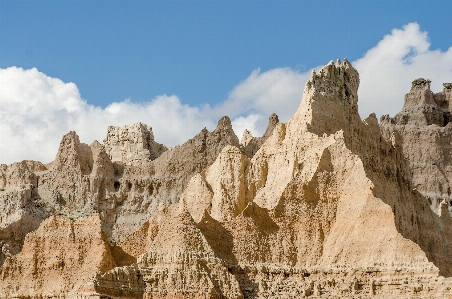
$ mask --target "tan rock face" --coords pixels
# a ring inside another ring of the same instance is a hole
[[[0,269],[0,298],[27,297],[38,298],[52,294],[56,296],[68,296],[76,294],[78,289],[100,274],[115,267],[114,261],[111,255],[108,241],[105,234],[101,229],[101,222],[97,214],[81,221],[74,221],[58,216],[52,216],[45,220],[36,231],[27,234],[22,251],[16,255],[8,257]]]
[[[8,166],[0,165],[0,176],[0,223],[0,265],[7,256],[20,252],[26,234],[38,228],[40,222],[55,213],[73,219],[85,218],[93,213],[98,213],[102,221],[102,226],[111,242],[120,241],[140,227],[157,209],[158,205],[163,202],[168,206],[178,201],[184,188],[191,177],[213,163],[222,148],[228,144],[239,145],[238,140],[233,131],[229,118],[225,117],[220,120],[216,129],[212,132],[205,130],[181,146],[165,152],[165,155],[150,162],[167,148],[154,141],[151,128],[141,123],[123,127],[110,127],[104,146],[96,141],[89,145],[81,143],[76,132],[70,132],[63,137],[55,160],[47,165],[32,161],[25,161]],[[117,160],[112,162],[109,153],[113,153]]]
[[[112,249],[114,253],[120,251],[128,255],[138,257],[136,266],[116,268],[104,274],[94,282],[96,291],[102,294],[126,296],[136,296],[136,298],[163,298],[179,297],[190,298],[243,298],[238,282],[228,269],[224,261],[216,256],[211,246],[191,216],[182,200],[180,203],[169,208],[161,206],[158,212],[136,232]],[[121,285],[136,281],[140,282],[131,288],[121,289]]]
[[[405,95],[405,100],[403,108],[401,112],[395,116],[394,121],[400,125],[412,124],[416,126],[425,126],[434,124],[438,126],[443,127],[449,123],[451,110],[450,111],[452,96],[451,98],[452,90],[449,88],[444,88],[445,91],[435,94],[430,90],[430,85],[431,81],[421,78],[413,81],[411,91]],[[446,83],[445,86],[449,86]]]
[[[126,164],[133,165],[138,165],[158,158],[161,154],[167,150],[167,147],[154,141],[154,136],[151,127],[148,126],[139,122],[132,125],[128,125],[120,127],[109,126],[107,136],[104,142],[106,151],[112,161],[120,161]]]
[[[0,193],[0,233],[0,264],[2,264],[7,257],[19,253],[22,249],[23,241],[27,233],[38,228],[41,221],[54,213],[54,210],[50,207],[45,206],[40,198],[36,188],[39,177],[35,174],[48,169],[42,163],[31,161],[23,161],[9,166],[1,165],[0,181],[3,182]]]
[[[247,189],[246,173],[245,170],[249,163],[249,159],[236,147],[227,145],[218,156],[215,162],[200,174],[193,177],[189,183],[182,196],[186,203],[189,210],[197,220],[203,215],[204,210],[208,210],[212,217],[220,221],[226,221],[235,218],[245,207],[247,203]]]
[[[329,63],[307,81],[299,109],[287,124],[279,123],[273,115],[266,133],[259,139],[246,134],[240,146],[228,118],[222,118],[214,132],[205,130],[181,146],[164,152],[154,161],[143,160],[136,165],[124,160],[113,162],[104,146],[96,142],[89,146],[81,144],[72,132],[64,137],[56,160],[47,166],[29,162],[0,168],[0,178],[8,198],[12,196],[14,203],[3,204],[5,224],[0,230],[4,251],[0,288],[15,296],[55,296],[85,298],[327,298],[449,298],[452,294],[452,218],[449,212],[450,146],[450,86],[439,94],[430,93],[428,80],[418,79],[405,99],[404,110],[395,118],[383,117],[381,126],[373,113],[363,120],[357,114],[359,75],[347,60]],[[72,218],[79,207],[100,211],[99,215],[75,221],[54,215],[41,223],[47,216],[58,211]],[[22,212],[34,206],[30,198],[39,195],[43,199],[39,214]],[[27,219],[29,227],[21,232],[26,240],[21,248],[21,235],[13,235],[15,225]],[[56,239],[69,243],[70,250],[64,246],[56,252]],[[56,274],[60,275],[59,288],[49,282]],[[27,275],[27,282],[19,281],[18,275],[23,270]],[[118,143],[119,152],[130,152],[130,148]],[[51,256],[56,256],[64,262],[53,263]],[[88,233],[72,229],[75,225]],[[430,208],[431,198],[438,203]],[[77,278],[69,277],[67,273],[75,273]],[[48,259],[51,266],[39,261]]]

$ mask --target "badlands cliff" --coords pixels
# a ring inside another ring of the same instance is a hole
[[[299,109],[287,123],[280,123],[276,115],[270,116],[267,129],[263,137],[254,137],[246,130],[240,143],[228,117],[222,117],[213,133],[205,129],[181,146],[170,149],[155,141],[151,128],[141,123],[120,127],[110,127],[103,143],[82,144],[74,131],[63,136],[55,161],[46,165],[32,160],[0,166],[0,244],[0,298],[301,298],[452,298],[452,165],[452,84],[444,84],[444,91],[435,94],[430,89],[430,80],[416,79],[405,99],[403,110],[394,117],[382,116],[380,124],[373,113],[362,120],[358,113],[359,74],[347,61],[330,62],[306,82]]]

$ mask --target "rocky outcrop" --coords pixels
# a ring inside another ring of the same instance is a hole
[[[0,269],[0,298],[48,298],[69,297],[74,296],[87,283],[99,275],[115,267],[114,261],[111,255],[107,238],[105,234],[101,229],[101,221],[97,214],[87,219],[79,221],[75,221],[59,216],[51,216],[43,222],[36,231],[27,234],[22,251],[16,255],[8,257]]]
[[[56,212],[52,207],[46,205],[41,199],[37,190],[38,182],[38,175],[36,174],[48,169],[42,163],[31,161],[23,161],[8,166],[1,165],[0,181],[2,182],[0,194],[0,265],[2,265],[6,258],[19,253],[22,249],[23,241],[27,233],[37,229],[41,221]]]
[[[116,247],[122,247],[115,250],[138,256],[137,263],[133,266],[124,266],[107,272],[95,281],[96,290],[103,296],[130,296],[134,298],[244,298],[236,279],[228,270],[224,261],[218,258],[191,216],[183,200],[170,208],[162,207],[142,228]],[[125,287],[130,282],[136,283],[134,287]]]
[[[37,229],[42,221],[51,215],[57,214],[72,219],[83,219],[94,213],[98,213],[104,230],[112,244],[123,239],[142,225],[157,209],[158,205],[163,202],[168,206],[178,201],[184,188],[191,177],[213,163],[224,146],[231,144],[239,147],[238,140],[232,129],[231,123],[228,117],[223,117],[213,133],[204,129],[196,136],[182,145],[170,150],[154,141],[151,128],[141,123],[122,127],[110,127],[104,146],[95,140],[90,146],[80,142],[78,135],[71,131],[62,138],[55,160],[47,165],[32,161],[25,161],[8,166],[1,164],[0,171],[0,266],[6,257],[20,252],[26,234]]]
[[[158,158],[161,154],[167,150],[167,147],[154,141],[154,136],[152,130],[152,128],[140,122],[131,125],[119,126],[109,126],[107,136],[103,141],[105,146],[106,151],[112,161],[119,161],[129,165],[138,165]]]
[[[440,206],[440,216],[433,213],[421,193],[411,188],[410,163],[405,159],[401,140],[395,131],[388,139],[381,131],[374,114],[362,121],[357,112],[357,89],[359,82],[358,74],[348,62],[327,65],[307,82],[302,103],[298,111],[287,124],[277,124],[272,134],[253,157],[249,159],[233,146],[225,147],[214,163],[192,178],[182,196],[183,212],[169,218],[159,213],[123,244],[128,254],[138,257],[137,269],[161,269],[156,273],[164,273],[170,262],[155,257],[149,265],[142,262],[149,259],[148,251],[165,225],[182,229],[165,233],[166,239],[157,246],[171,252],[168,245],[186,239],[186,233],[194,228],[192,217],[196,220],[197,232],[206,245],[197,247],[219,259],[236,279],[245,298],[295,298],[303,296],[324,297],[360,298],[369,296],[401,298],[416,296],[420,298],[443,297],[452,294],[452,261],[449,254],[452,250],[452,223],[445,200]],[[179,273],[179,279],[171,280],[173,293],[169,293],[165,278],[155,276],[151,281],[145,281],[144,297],[167,292],[165,298],[186,295],[186,290],[176,284],[185,277]],[[179,268],[189,268],[189,258],[180,258],[184,260]],[[131,244],[143,244],[141,250],[133,252]],[[173,221],[178,217],[178,221],[192,224],[190,229]],[[203,284],[199,284],[199,294],[205,294]]]
[[[210,132],[205,128],[193,138],[183,144],[165,152],[156,160],[138,167],[124,167],[121,175],[117,177],[115,183],[119,184],[119,199],[114,199],[118,204],[110,209],[110,215],[115,218],[110,222],[111,228],[105,228],[111,231],[112,238],[119,242],[139,228],[151,215],[157,211],[158,206],[162,203],[168,206],[178,202],[184,189],[191,178],[214,162],[216,158],[223,148],[228,145],[239,146],[239,140],[232,129],[231,120],[227,117],[223,117],[218,122],[216,129]]]
[[[183,145],[166,151],[153,161],[144,160],[136,165],[122,161],[112,161],[104,146],[96,142],[89,146],[81,144],[72,132],[64,137],[56,160],[48,166],[27,163],[15,166],[23,174],[20,188],[6,184],[5,192],[29,192],[44,198],[43,205],[49,213],[58,212],[73,218],[78,207],[91,207],[100,214],[77,222],[56,215],[44,220],[36,231],[27,233],[21,252],[6,255],[1,271],[0,288],[7,296],[101,298],[352,298],[447,298],[452,296],[452,221],[447,197],[440,200],[434,213],[429,206],[429,194],[446,195],[444,187],[450,176],[450,124],[446,124],[450,97],[448,87],[438,96],[428,91],[429,80],[416,80],[405,100],[404,110],[394,118],[384,117],[380,126],[374,113],[362,120],[358,113],[358,97],[359,75],[348,61],[331,63],[312,75],[305,86],[300,107],[287,124],[273,121],[257,146],[239,145],[228,118],[222,118],[213,132],[203,131]],[[52,198],[49,191],[61,185],[61,190]],[[9,166],[0,168],[2,177],[9,173]],[[18,281],[22,270],[28,281]],[[437,168],[443,177],[432,178]],[[24,210],[22,203],[11,210]],[[58,273],[57,287],[51,281]],[[29,206],[27,197],[21,201]]]
[[[402,125],[411,124],[417,126],[426,126],[434,124],[441,127],[446,126],[451,120],[452,94],[452,90],[449,84],[445,83],[443,92],[435,94],[430,89],[430,80],[420,78],[412,81],[412,87],[409,93],[405,95],[405,101],[402,111],[395,116],[393,122]]]
[[[227,145],[218,156],[215,162],[204,171],[192,178],[184,192],[182,198],[187,203],[187,207],[195,219],[200,219],[206,209],[216,220],[225,221],[235,218],[245,207],[250,196],[246,195],[247,189],[246,174],[245,170],[249,163],[249,159],[236,147]]]
[[[279,117],[274,113],[269,117],[269,121],[265,133],[260,137],[254,137],[250,131],[246,130],[244,131],[240,146],[243,153],[250,158],[252,158],[262,145],[272,134],[274,128],[279,122]]]
[[[451,122],[452,90],[449,83],[444,83],[444,90],[436,94],[430,91],[430,80],[418,79],[413,82],[411,90],[405,97],[405,103],[402,111],[392,118],[387,115],[381,117],[381,126],[383,135],[387,138],[394,134],[397,136],[405,158],[408,160],[410,170],[412,175],[411,188],[425,196],[432,210],[437,213],[441,202],[445,199],[449,204],[449,210],[452,216],[452,157],[452,126]]]

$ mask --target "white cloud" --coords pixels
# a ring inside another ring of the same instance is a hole
[[[432,80],[431,88],[433,92],[438,92],[443,90],[442,83],[452,81],[452,46],[445,52],[438,50],[430,50],[430,44],[427,32],[421,31],[418,23],[409,23],[401,29],[394,29],[379,42],[375,47],[371,49],[360,59],[352,63],[360,75],[359,102],[359,109],[362,119],[374,111],[379,116],[386,114],[394,115],[400,111],[403,105],[404,95],[409,92],[413,80],[421,77]]]
[[[224,112],[231,117],[235,117],[238,115],[246,115],[250,113],[254,113],[262,115],[266,119],[273,113],[277,113],[281,121],[288,121],[290,117],[294,114],[301,102],[304,86],[310,75],[310,71],[304,73],[300,73],[289,68],[277,68],[261,73],[259,69],[253,71],[248,78],[232,89],[227,100],[219,106],[215,108],[215,112]]]
[[[263,133],[262,129],[266,124],[266,120],[262,115],[258,114],[249,114],[248,116],[244,117],[245,116],[240,116],[236,118],[232,121],[232,125],[234,130],[240,141],[242,137],[245,130],[248,130],[252,132],[254,137],[255,136],[261,136]]]
[[[287,68],[278,68],[263,72],[258,69],[253,71],[250,76],[233,88],[225,101],[214,107],[208,105],[199,107],[182,104],[177,96],[160,95],[147,102],[141,103],[134,103],[128,100],[111,104],[104,109],[91,105],[83,100],[75,83],[66,83],[56,78],[51,78],[35,69],[25,70],[15,67],[5,69],[0,69],[0,163],[10,163],[28,158],[48,163],[54,159],[61,137],[71,130],[75,130],[79,135],[82,142],[90,143],[94,140],[102,141],[106,134],[108,125],[124,125],[140,121],[152,126],[156,141],[172,146],[176,144],[181,144],[196,134],[204,127],[212,130],[221,116],[228,115],[232,120],[234,129],[240,140],[245,128],[251,130],[254,136],[260,136],[265,130],[268,118],[273,112],[277,113],[281,121],[286,122],[296,111],[300,103],[304,86],[311,70],[303,73]],[[412,80],[422,77],[432,80],[432,91],[437,92],[443,89],[441,83],[452,80],[452,47],[445,52],[438,50],[431,50],[427,33],[421,31],[418,24],[411,23],[400,29],[394,29],[360,59],[352,63],[360,73],[359,105],[360,113],[363,118],[373,111],[378,115],[398,113],[403,105],[403,97],[410,89]]]
[[[230,116],[236,133],[240,139],[245,129],[251,130],[255,136],[261,135],[265,129],[269,115],[275,111],[284,116],[287,121],[300,102],[305,76],[289,69],[276,69],[262,73],[258,70],[253,71],[249,77],[232,90],[227,100],[215,107],[206,106],[198,107],[182,104],[177,96],[160,95],[147,102],[141,103],[134,103],[127,99],[121,102],[112,103],[104,109],[88,104],[81,96],[75,83],[66,83],[56,78],[52,78],[40,72],[35,68],[27,70],[15,67],[0,70],[0,139],[0,163],[8,164],[25,159],[32,159],[47,163],[54,159],[62,136],[72,130],[77,132],[82,142],[89,143],[95,140],[102,142],[106,135],[108,125],[121,125],[130,124],[140,121],[152,127],[156,141],[171,146],[181,144],[198,133],[204,126],[213,131],[219,118],[225,115]]]
[[[223,115],[227,115],[231,117],[234,130],[239,139],[242,138],[244,130],[247,129],[252,132],[253,136],[261,136],[264,132],[268,123],[268,118],[272,113],[276,113],[282,122],[287,122],[297,109],[301,102],[304,86],[310,75],[310,71],[302,73],[296,71],[289,68],[277,68],[262,73],[259,69],[254,70],[247,78],[232,89],[229,93],[227,100],[211,109],[210,113],[217,118]]]
[[[108,125],[120,125],[129,124],[139,121],[152,125],[156,141],[171,145],[182,143],[199,132],[204,127],[215,128],[215,120],[211,117],[205,116],[200,108],[182,104],[176,96],[158,96],[149,102],[138,104],[127,100],[117,103],[113,103],[104,109],[89,104],[82,99],[76,85],[72,83],[65,83],[58,79],[49,77],[35,69],[25,70],[14,67],[0,70],[0,142],[0,163],[7,164],[25,159],[31,159],[46,162],[52,161],[56,154],[62,136],[73,129],[78,133],[82,142],[90,143],[95,140],[102,141],[106,134]]]

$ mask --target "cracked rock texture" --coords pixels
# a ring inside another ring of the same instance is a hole
[[[227,117],[222,118],[212,133],[205,129],[181,146],[168,150],[154,141],[151,129],[141,123],[123,127],[110,127],[103,145],[96,141],[89,146],[80,142],[74,131],[64,136],[55,161],[47,165],[31,161],[0,166],[0,245],[0,298],[301,298],[452,298],[452,219],[450,211],[451,149],[451,85],[446,83],[442,93],[432,94],[427,79],[417,79],[406,96],[403,111],[393,118],[384,115],[380,124],[373,113],[362,120],[358,114],[358,97],[359,75],[348,61],[331,63],[312,75],[306,84],[299,109],[288,123],[280,123],[276,115],[271,115],[265,135],[256,138],[246,131],[240,145]]]

